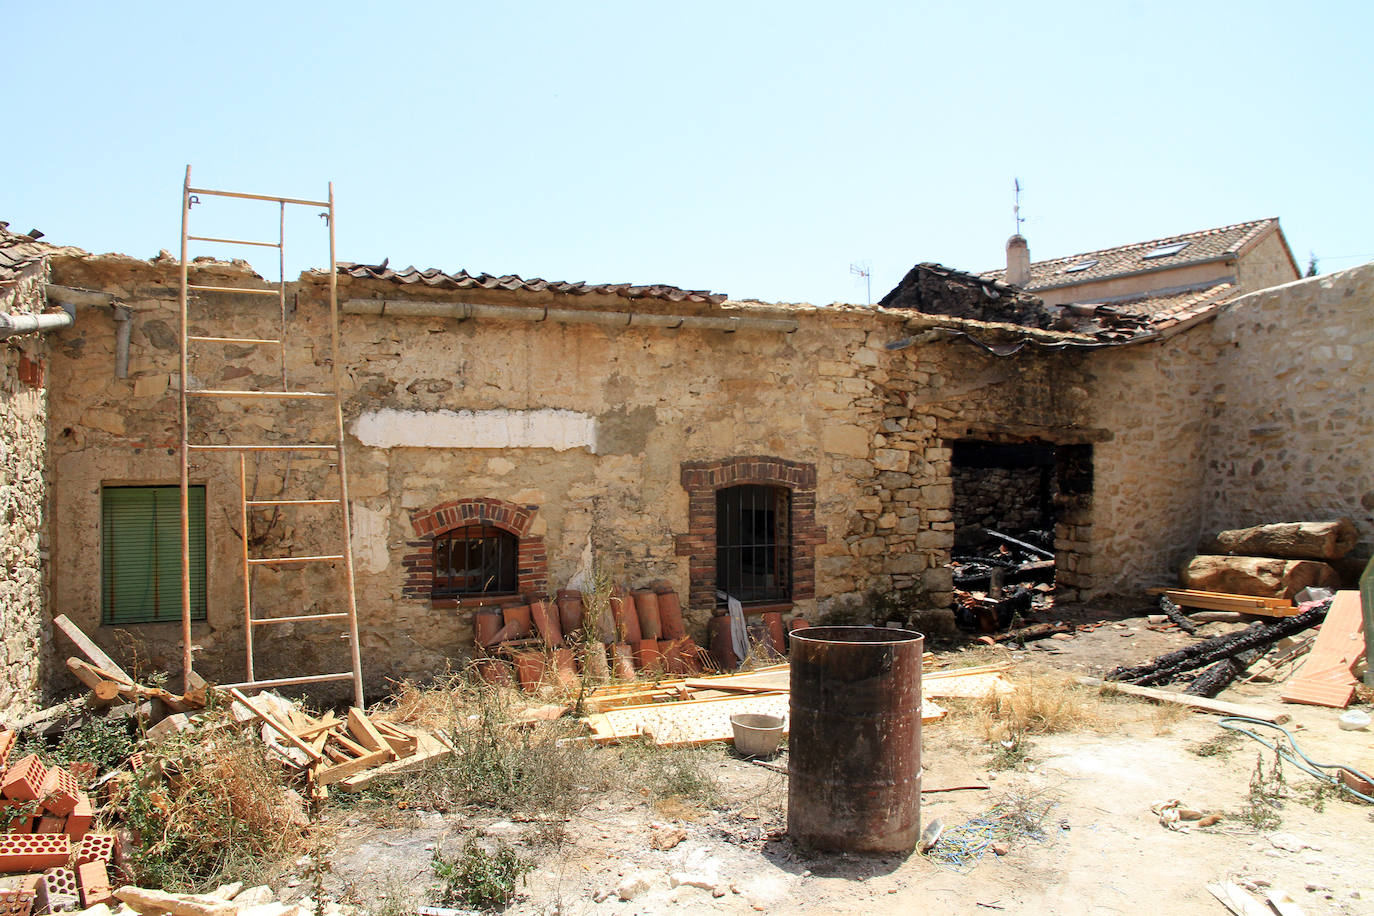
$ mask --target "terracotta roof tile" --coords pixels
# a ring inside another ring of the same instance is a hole
[[[410,267],[399,270],[390,269],[385,261],[379,265],[340,263],[339,273],[353,278],[384,280],[407,285],[419,284],[442,289],[493,289],[580,295],[595,294],[620,296],[629,299],[657,299],[675,302],[707,303],[717,305],[726,301],[728,296],[707,291],[686,290],[666,285],[590,284],[583,282],[549,281],[538,278],[525,279],[515,275],[497,276],[484,273],[471,274],[464,270],[449,273],[433,268],[422,270]]]
[[[52,248],[46,244],[39,242],[28,236],[9,231],[7,222],[0,221],[0,285],[7,285],[13,283],[40,267],[44,257]]]
[[[1233,255],[1262,234],[1278,226],[1277,218],[1269,218],[1063,257],[1031,263],[1031,279],[1025,288],[1032,292],[1104,279],[1147,270],[1176,267]],[[992,280],[1005,280],[1005,268],[983,272],[979,276]],[[1157,249],[1165,249],[1177,245],[1184,246],[1175,253],[1149,258],[1145,256]],[[1079,265],[1087,265],[1077,270],[1070,270]]]

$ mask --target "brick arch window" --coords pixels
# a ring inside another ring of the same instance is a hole
[[[407,542],[412,551],[405,557],[406,579],[402,590],[403,598],[430,599],[435,607],[453,607],[502,595],[526,594],[543,595],[547,592],[547,561],[543,536],[529,534],[538,507],[485,498],[467,498],[447,502],[411,514],[411,522],[418,539]]]
[[[824,530],[815,523],[816,465],[768,457],[752,456],[682,464],[681,481],[689,496],[688,532],[676,538],[676,554],[690,558],[690,603],[692,607],[715,607],[717,587],[727,586],[740,592],[741,601],[763,604],[783,603],[814,597],[814,546],[824,541]]]

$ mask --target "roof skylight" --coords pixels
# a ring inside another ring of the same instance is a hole
[[[1098,259],[1088,259],[1073,264],[1063,269],[1063,273],[1072,273],[1085,271],[1090,269],[1099,263]]]
[[[1190,242],[1179,242],[1159,246],[1152,249],[1142,255],[1142,259],[1154,259],[1167,257],[1178,254],[1189,246]]]

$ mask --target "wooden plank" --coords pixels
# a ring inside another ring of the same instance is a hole
[[[1152,588],[1146,593],[1164,595],[1178,605],[1217,611],[1235,611],[1257,615],[1278,617],[1295,616],[1300,610],[1287,599],[1241,595],[1197,590]]]
[[[348,713],[347,720],[347,727],[349,732],[361,746],[373,751],[379,751],[384,750],[390,753],[392,749],[383,736],[368,718],[364,711],[356,707],[351,707]]]
[[[340,749],[352,757],[359,757],[368,755],[382,749],[371,750],[353,740],[342,732],[331,732],[328,737],[337,744]]]
[[[775,715],[786,720],[789,709],[789,694],[779,692],[772,694],[728,697],[723,699],[697,700],[618,708],[586,718],[593,731],[592,739],[598,743],[649,735],[658,746],[681,747],[733,740],[732,715],[747,713]],[[945,710],[931,703],[922,703],[922,722],[935,721],[945,715]]]
[[[386,763],[392,759],[390,750],[372,752],[364,756],[355,758],[330,766],[321,768],[315,772],[314,780],[317,785],[326,785],[340,781],[347,777],[367,769]]]
[[[336,787],[347,792],[357,792],[362,791],[379,779],[412,771],[432,762],[436,762],[452,754],[454,750],[429,733],[421,733],[418,737],[419,746],[416,752],[411,756],[377,766],[339,781]]]
[[[1257,900],[1237,885],[1229,882],[1214,884],[1210,884],[1205,887],[1211,894],[1236,916],[1274,916],[1271,912]]]
[[[1343,708],[1352,701],[1358,681],[1352,671],[1366,653],[1360,592],[1352,590],[1342,590],[1337,593],[1320,628],[1304,665],[1279,695],[1283,701]]]
[[[1154,688],[1114,682],[1104,682],[1101,678],[1079,677],[1076,682],[1084,685],[1106,688],[1125,694],[1186,706],[1204,712],[1227,716],[1246,716],[1277,724],[1287,723],[1292,717],[1283,711],[1272,711],[1261,707],[1183,694]]]
[[[232,688],[227,692],[247,710],[279,734],[290,744],[307,755],[308,759],[317,762],[322,759],[321,753],[295,735],[286,727],[260,708],[237,688]]]
[[[309,726],[298,729],[292,728],[294,734],[303,739],[311,738],[329,732],[341,724],[340,720],[331,713]]]
[[[121,668],[107,655],[76,625],[64,614],[54,617],[54,625],[63,632],[96,667],[108,673],[115,679],[131,685],[135,683],[134,679]]]
[[[379,719],[374,724],[389,747],[394,751],[398,758],[404,758],[416,753],[419,747],[419,735],[405,731],[396,724]]]

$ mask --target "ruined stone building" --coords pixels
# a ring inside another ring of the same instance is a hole
[[[1349,515],[1361,529],[1360,559],[1374,546],[1374,468],[1364,444],[1374,438],[1374,265],[1301,281],[1274,219],[1023,267],[1022,284],[920,264],[877,306],[768,304],[666,286],[593,285],[361,264],[340,266],[341,352],[330,353],[324,273],[305,273],[286,290],[294,343],[283,358],[252,346],[205,347],[188,371],[207,387],[302,384],[338,359],[345,372],[345,415],[362,653],[370,690],[402,677],[424,678],[471,653],[471,610],[498,595],[561,589],[589,552],[631,586],[659,578],[675,583],[699,642],[721,587],[743,597],[749,609],[784,608],[811,617],[870,608],[881,595],[920,614],[922,627],[946,626],[952,590],[949,558],[982,527],[1052,528],[1060,596],[1087,599],[1171,582],[1203,533],[1224,526]],[[52,670],[50,618],[64,612],[110,652],[176,671],[180,648],[179,549],[173,563],[165,494],[178,492],[179,262],[56,248],[7,232],[0,236],[0,313],[50,316],[55,326],[3,342],[0,414],[4,571],[0,698],[17,705],[38,703],[39,659]],[[241,680],[244,655],[238,465],[210,453],[192,469],[196,668],[212,679]],[[207,404],[196,417],[213,441],[276,440],[305,416]],[[338,629],[274,627],[258,648],[279,676],[339,650]],[[254,599],[305,613],[328,605],[310,571],[260,569]],[[319,460],[261,455],[248,460],[245,482],[254,493],[276,493],[325,473]],[[308,516],[281,514],[252,521],[246,533],[254,545],[309,551],[322,535]],[[215,326],[240,337],[266,337],[274,316],[250,295],[215,295]],[[192,282],[240,288],[266,285],[245,263],[200,260],[191,265]],[[454,571],[474,543],[495,560],[480,583]]]

